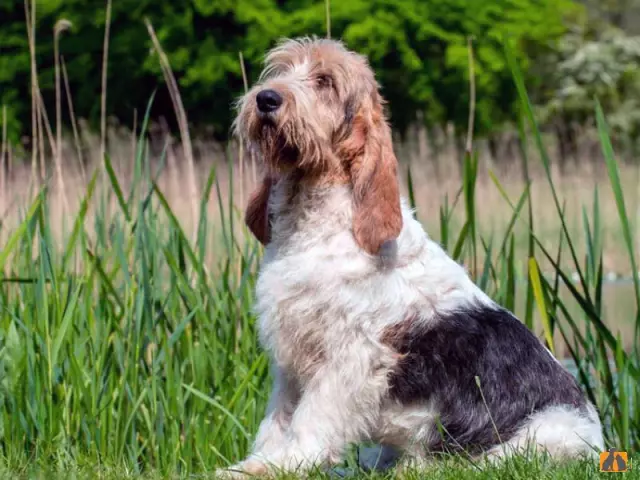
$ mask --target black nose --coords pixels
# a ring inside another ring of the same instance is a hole
[[[282,103],[283,99],[276,91],[269,89],[261,91],[257,94],[256,100],[259,110],[264,113],[268,113],[277,110]]]

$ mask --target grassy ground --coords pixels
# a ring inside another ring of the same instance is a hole
[[[444,458],[425,468],[409,470],[398,473],[393,469],[382,472],[368,472],[355,470],[341,469],[331,472],[312,472],[308,478],[317,480],[359,479],[381,480],[395,478],[402,480],[534,480],[585,480],[601,478],[609,478],[640,479],[640,469],[632,467],[628,472],[612,474],[600,472],[596,461],[584,459],[567,462],[555,462],[543,457],[531,457],[517,456],[500,464],[480,466],[458,458]],[[92,479],[109,480],[134,480],[215,479],[214,473],[206,473],[189,475],[165,474],[151,471],[140,474],[129,471],[122,467],[111,467],[107,466],[97,467],[93,464],[85,465],[81,463],[66,467],[37,467],[31,466],[19,469],[4,469],[0,465],[0,478],[20,480],[88,480]],[[281,479],[296,478],[292,475],[280,475]]]

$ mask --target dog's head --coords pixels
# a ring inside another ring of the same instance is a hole
[[[354,209],[353,232],[357,243],[370,254],[377,254],[383,244],[396,238],[402,227],[402,222],[397,175],[397,162],[392,147],[391,132],[383,113],[383,101],[372,70],[364,57],[346,49],[342,43],[328,39],[305,39],[283,41],[267,55],[265,68],[258,82],[238,103],[239,112],[235,122],[235,130],[264,161],[267,171],[260,187],[250,199],[245,219],[250,229],[263,244],[269,243],[270,235],[266,209],[271,185],[278,176],[296,170],[305,179],[320,184],[348,184],[352,185]]]

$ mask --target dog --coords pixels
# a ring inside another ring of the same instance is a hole
[[[239,100],[234,130],[264,164],[265,174],[249,200],[244,218],[249,230],[265,247],[256,286],[255,311],[258,319],[260,342],[270,357],[274,381],[266,413],[248,458],[221,472],[233,476],[270,474],[279,471],[302,471],[340,463],[347,445],[369,440],[401,453],[404,464],[424,465],[440,452],[457,452],[497,459],[532,444],[556,457],[588,456],[603,449],[602,427],[595,407],[585,398],[574,378],[514,315],[497,304],[472,282],[466,271],[429,238],[400,193],[396,159],[380,89],[366,58],[352,51],[337,40],[306,38],[284,40],[268,53],[259,82]]]

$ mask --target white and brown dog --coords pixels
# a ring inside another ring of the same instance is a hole
[[[241,99],[235,127],[244,141],[263,159],[267,171],[245,214],[248,227],[266,247],[257,283],[256,307],[262,343],[272,359],[274,383],[268,408],[249,458],[225,471],[261,475],[273,469],[288,470],[339,463],[347,445],[370,440],[399,450],[409,459],[424,461],[437,452],[453,451],[500,456],[531,444],[559,456],[576,456],[603,449],[602,428],[595,408],[587,401],[574,379],[521,322],[494,302],[475,285],[464,270],[429,238],[400,195],[391,135],[374,75],[365,58],[346,49],[340,42],[321,39],[286,40],[269,53],[259,83]]]

